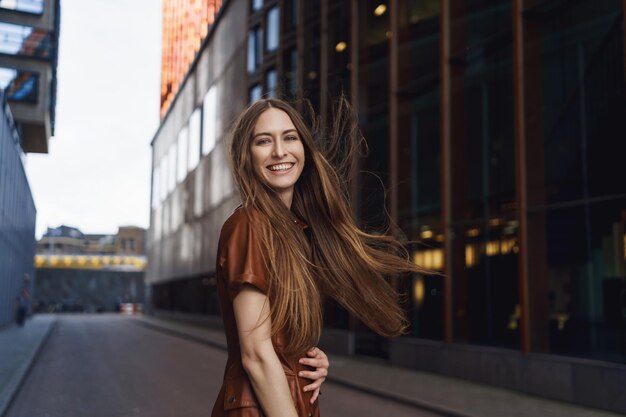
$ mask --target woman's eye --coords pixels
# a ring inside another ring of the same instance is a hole
[[[291,141],[298,140],[298,137],[293,135],[290,135],[286,137],[286,141],[287,140]]]
[[[257,145],[261,145],[269,143],[271,141],[267,138],[260,138],[262,139],[258,139],[256,142]]]

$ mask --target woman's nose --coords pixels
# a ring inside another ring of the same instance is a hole
[[[273,149],[273,156],[276,157],[281,157],[285,155],[284,147],[283,146],[280,141],[275,141]]]

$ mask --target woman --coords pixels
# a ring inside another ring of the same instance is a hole
[[[402,244],[392,237],[365,233],[355,226],[348,203],[346,175],[355,160],[360,138],[355,132],[355,121],[343,98],[334,112],[334,130],[327,135],[308,127],[304,119],[293,107],[281,100],[265,99],[251,104],[235,122],[231,135],[230,159],[243,204],[224,223],[218,245],[217,282],[229,351],[223,385],[211,416],[319,416],[318,402],[314,401],[327,368],[324,357],[315,364],[316,372],[307,367],[304,353],[319,340],[322,326],[321,300],[324,294],[332,297],[379,334],[390,337],[402,334],[406,327],[404,314],[397,301],[397,294],[385,280],[384,276],[422,270],[411,262]],[[307,378],[316,380],[307,387]]]

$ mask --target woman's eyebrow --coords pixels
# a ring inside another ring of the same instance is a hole
[[[258,136],[264,136],[262,135],[272,136],[272,134],[268,132],[261,132],[254,134],[253,138],[255,138]],[[297,130],[295,129],[289,129],[282,132],[282,135],[284,135],[292,132],[297,133]]]

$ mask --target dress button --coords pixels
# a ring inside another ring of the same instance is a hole
[[[232,397],[229,397],[228,402],[229,403],[231,404],[235,402],[236,398],[234,396],[230,396]]]

